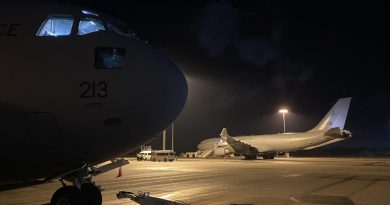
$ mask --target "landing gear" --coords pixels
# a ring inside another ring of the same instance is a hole
[[[69,173],[61,177],[59,181],[64,185],[53,194],[50,205],[102,205],[102,196],[101,192],[100,187],[96,186],[92,180],[92,177],[128,164],[130,163],[126,160],[122,159],[111,160],[111,163],[99,167],[89,166],[88,164],[84,164],[84,166]],[[72,185],[66,185],[65,181],[72,183]]]
[[[83,203],[84,201],[84,199],[80,190],[75,187],[71,186],[64,186],[57,190],[52,197],[51,201],[51,205],[82,205],[87,203]]]
[[[95,184],[91,183],[85,183],[81,185],[81,193],[85,199],[88,205],[101,205],[102,203],[102,196],[101,191]]]
[[[244,155],[245,158],[243,159],[248,160],[256,160],[257,158],[257,156],[255,155]]]
[[[266,153],[263,155],[263,159],[275,159],[273,158],[277,155],[274,153]]]
[[[66,186],[62,187],[56,191],[52,197],[51,201],[51,205],[101,205],[102,203],[102,195],[100,190],[97,186],[92,183],[87,182],[82,184],[81,185],[81,189],[80,189],[76,186]]]
[[[101,205],[102,203],[102,197],[100,189],[98,187],[91,183],[85,183],[81,185],[81,190],[79,189],[75,186],[66,186],[62,187],[56,191],[52,197],[51,201],[51,205]]]

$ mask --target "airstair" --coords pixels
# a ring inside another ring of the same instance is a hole
[[[215,145],[209,149],[205,151],[201,154],[200,153],[199,158],[206,158],[210,156],[218,146],[218,143],[215,143],[217,144],[213,144]]]

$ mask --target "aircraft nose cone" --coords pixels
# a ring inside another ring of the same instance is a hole
[[[146,135],[153,135],[157,134],[172,123],[180,113],[184,106],[187,98],[187,92],[188,88],[186,79],[183,73],[177,65],[163,53],[149,47],[142,47],[133,52],[137,53],[142,57],[134,58],[130,54],[127,68],[128,86],[129,90],[135,90],[132,94],[132,96],[127,98],[129,105],[127,111],[129,116],[133,116],[132,126],[137,127],[133,132],[139,132],[139,135],[146,133]]]
[[[188,91],[188,87],[186,79],[183,73],[177,65],[171,60],[167,56],[163,61],[163,65],[162,69],[164,74],[162,76],[162,80],[161,84],[163,85],[161,91],[163,95],[162,98],[166,102],[166,112],[170,112],[170,115],[173,115],[171,121],[172,121],[176,118],[183,108],[185,104],[187,97]]]

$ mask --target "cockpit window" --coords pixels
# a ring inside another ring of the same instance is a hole
[[[73,17],[65,16],[49,16],[44,22],[41,26],[37,34],[37,36],[67,36],[71,34],[73,23],[74,21]]]
[[[87,18],[83,18],[85,19],[81,19],[79,24],[78,31],[78,35],[85,35],[91,33],[102,31],[106,30],[103,23],[100,21],[95,19]]]
[[[123,48],[102,47],[97,47],[95,50],[95,65],[96,69],[106,69],[113,70],[120,69],[123,67],[124,63],[125,49]]]

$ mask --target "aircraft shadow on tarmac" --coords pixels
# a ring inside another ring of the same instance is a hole
[[[137,195],[132,192],[121,191],[117,194],[117,198],[119,199],[123,199],[127,198],[141,205],[157,205],[155,204],[162,205],[189,205],[189,204],[179,201],[172,201],[155,197],[149,196],[149,193],[147,192],[141,192]]]
[[[341,196],[335,196],[317,195],[305,195],[303,196],[291,197],[292,200],[298,203],[318,204],[338,205],[355,205],[355,204],[349,197]]]
[[[123,198],[128,198],[133,201],[141,205],[189,205],[189,204],[179,201],[172,201],[155,197],[149,196],[148,197],[142,198],[135,198],[125,197]],[[50,203],[46,203],[48,204],[42,204],[45,205],[50,205]]]

